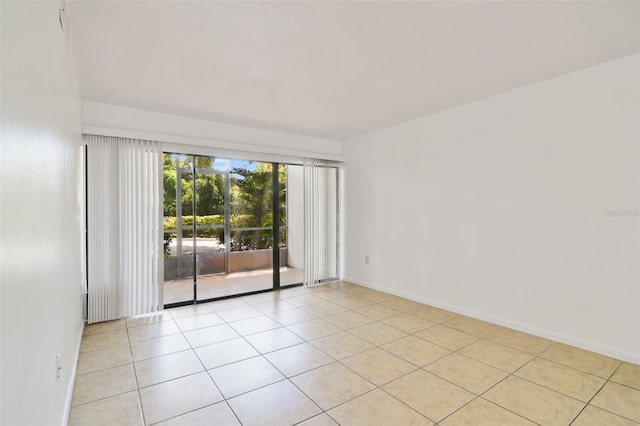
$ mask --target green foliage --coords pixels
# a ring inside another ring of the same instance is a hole
[[[164,154],[163,186],[164,190],[164,216],[176,216],[176,172],[175,163],[169,154]]]
[[[207,216],[196,216],[196,225],[224,225],[224,215],[211,215]],[[164,217],[164,229],[169,230],[176,229],[177,225],[177,217]],[[193,215],[187,215],[182,217],[182,224],[185,231],[187,227],[191,227],[193,224]]]
[[[196,186],[198,191],[197,196],[197,215],[224,215],[224,195],[225,189],[224,178],[222,175],[206,174],[199,174],[196,179]]]
[[[224,229],[222,228],[197,229],[196,233],[198,237],[207,238],[218,238],[223,244],[224,240]],[[196,225],[224,225],[224,215],[211,215],[207,216],[196,216]],[[193,236],[193,215],[182,216],[183,238],[189,238]],[[177,217],[164,217],[164,230],[173,230],[177,228]]]
[[[248,231],[238,231],[232,232],[231,251],[243,251],[252,250],[269,249],[273,247],[273,238],[272,231],[254,230]]]
[[[189,158],[181,160],[170,154],[164,154],[163,184],[164,188],[164,216],[176,216],[176,208],[177,170],[178,164],[181,170],[182,204],[182,215],[193,215],[193,174]],[[217,174],[198,173],[196,177],[196,196],[197,214],[204,215],[224,214],[224,195],[225,189],[224,176]],[[197,168],[209,169],[213,168],[213,159],[208,157],[196,157],[196,164]]]
[[[232,214],[247,214],[252,215],[254,219],[253,223],[244,226],[253,226],[260,227],[271,226],[273,223],[273,218],[272,205],[273,201],[272,180],[272,165],[269,163],[259,163],[255,170],[251,170],[244,168],[233,168],[231,171],[231,186],[234,202],[232,205]],[[278,169],[279,186],[280,190],[279,199],[279,210],[281,223],[285,223],[286,219],[286,166],[282,165]]]
[[[225,185],[224,175],[218,174],[197,173],[194,194],[193,167],[193,157],[164,154],[164,169],[163,173],[164,191],[164,230],[176,229],[177,200],[176,194],[178,175],[180,175],[182,192],[181,197],[183,238],[193,237],[193,204],[195,194],[197,225],[224,225]],[[244,168],[233,168],[230,172],[230,194],[231,216],[231,228],[272,227],[273,221],[272,163],[258,163],[255,170]],[[232,251],[271,248],[273,244],[272,231],[255,230],[232,231],[231,240]],[[279,212],[282,225],[286,220],[286,166],[280,165],[278,172],[280,185],[279,202]],[[216,238],[224,244],[224,228],[199,229],[195,232],[199,238]],[[213,169],[213,158],[195,156],[195,167],[201,169]],[[176,233],[165,233],[164,251],[167,257],[170,252],[171,240],[176,237]]]
[[[244,168],[233,168],[231,171],[231,184],[235,189],[238,196],[236,201],[232,207],[232,214],[249,214],[253,216],[254,222],[249,226],[263,226],[262,221],[264,217],[270,210],[272,197],[271,184],[271,165],[262,163],[254,171]]]
[[[173,240],[175,234],[164,233],[164,243],[163,247],[164,251],[164,256],[169,258],[171,254],[170,249],[170,245]]]

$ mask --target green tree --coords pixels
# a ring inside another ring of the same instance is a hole
[[[263,222],[267,214],[271,212],[272,191],[271,190],[271,164],[265,163],[260,163],[254,171],[246,168],[234,168],[231,170],[232,180],[231,185],[236,189],[237,199],[233,206],[232,214],[247,214],[253,217],[252,223],[245,225],[258,227],[270,225]]]
[[[163,158],[164,165],[163,172],[164,204],[164,217],[175,217],[176,213],[176,165],[175,161],[170,154],[164,153]]]
[[[193,223],[193,203],[195,195],[197,220],[203,224],[224,223],[225,193],[225,180],[223,175],[211,173],[196,173],[195,193],[194,195],[193,164],[194,157],[174,154],[164,154],[164,200],[165,228],[175,229],[176,223],[176,203],[178,174],[180,174],[182,215],[186,233],[189,225]],[[258,163],[254,170],[244,167],[232,168],[230,175],[230,192],[228,201],[231,205],[232,227],[269,227],[273,225],[272,163]],[[271,248],[273,244],[271,231],[253,230],[249,231],[237,231],[233,233],[234,246],[233,250]],[[278,211],[282,225],[286,221],[286,166],[281,165],[278,170],[280,186]],[[196,169],[213,170],[214,158],[195,156]],[[220,229],[211,230],[203,229],[198,231],[198,235],[217,238],[222,242],[224,238],[224,231]],[[165,251],[170,241],[170,234],[169,239],[165,241]]]
[[[197,199],[197,215],[207,215],[224,214],[224,190],[225,192],[224,178],[222,175],[208,174],[199,174],[196,179]]]

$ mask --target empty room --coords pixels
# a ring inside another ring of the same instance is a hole
[[[1,354],[0,425],[444,425],[640,425],[640,1],[233,1],[1,0],[0,5],[0,322]]]

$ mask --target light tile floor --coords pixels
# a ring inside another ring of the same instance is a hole
[[[640,425],[640,366],[635,365],[344,282],[338,282],[310,288],[300,287],[168,310],[155,314],[87,326],[81,348],[69,425],[336,425],[570,425]]]

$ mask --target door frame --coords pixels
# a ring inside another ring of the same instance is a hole
[[[271,179],[272,203],[271,207],[273,219],[271,229],[273,240],[271,249],[272,253],[272,288],[227,295],[220,297],[199,300],[197,292],[198,279],[197,268],[197,222],[196,218],[197,208],[197,174],[204,174],[222,175],[225,180],[224,208],[225,268],[225,273],[229,273],[229,255],[231,251],[231,232],[242,228],[235,229],[231,227],[231,158],[196,154],[188,154],[172,152],[163,152],[163,154],[191,157],[191,170],[187,171],[180,167],[176,157],[176,227],[177,239],[181,240],[178,245],[181,250],[182,232],[183,228],[182,223],[182,173],[190,173],[192,177],[193,192],[192,207],[193,257],[192,261],[193,275],[193,299],[166,304],[163,300],[164,308],[170,308],[214,301],[237,297],[274,291],[282,288],[302,286],[302,282],[283,286],[280,282],[280,236],[281,226],[279,194],[280,194],[279,167],[283,163],[241,159],[241,161],[257,162],[271,164],[272,168]],[[226,170],[205,169],[197,168],[196,157],[208,157],[214,159],[224,159],[228,161]],[[164,269],[164,255],[161,267]],[[159,284],[164,286],[164,280]],[[164,236],[164,227],[161,231]]]

